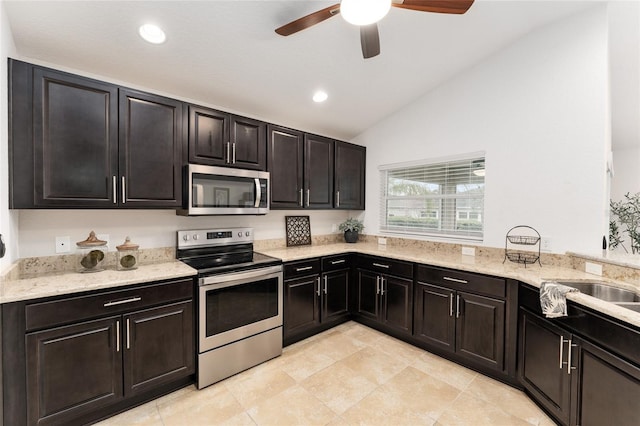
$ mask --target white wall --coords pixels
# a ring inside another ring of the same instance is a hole
[[[611,192],[611,199],[615,201],[623,200],[626,193],[635,193],[640,192],[640,147],[627,146],[614,149],[613,154],[613,160],[615,175],[612,179]],[[637,144],[640,145],[640,140]]]
[[[0,259],[0,274],[18,257],[18,212],[9,210],[8,205],[8,107],[7,80],[7,57],[15,55],[15,47],[8,20],[4,7],[4,1],[0,1],[0,231],[7,246],[7,252],[4,258]]]
[[[463,72],[357,137],[354,142],[367,145],[367,197],[365,223],[370,234],[379,229],[379,165],[428,158],[435,158],[479,151],[486,151],[485,235],[483,246],[503,247],[506,232],[513,226],[524,224],[535,227],[544,237],[551,238],[553,252],[592,250],[600,246],[606,222],[604,218],[608,201],[605,172],[606,149],[609,145],[607,14],[606,7],[598,6],[585,12],[548,25],[529,34],[471,69]]]

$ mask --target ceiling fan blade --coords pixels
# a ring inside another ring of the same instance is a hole
[[[464,14],[471,6],[474,2],[474,0],[393,0],[392,6],[399,8],[428,12],[455,14]]]
[[[380,53],[380,48],[379,35],[378,28],[376,23],[364,26],[360,26],[361,47],[364,59],[367,59],[376,56]]]
[[[280,27],[275,30],[276,33],[283,36],[287,36],[308,28],[329,18],[338,14],[340,10],[340,4],[338,3],[300,18]]]

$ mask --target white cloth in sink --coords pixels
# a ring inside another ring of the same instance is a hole
[[[542,311],[546,318],[552,318],[563,317],[567,316],[567,311],[566,294],[570,292],[577,292],[577,289],[553,282],[542,282],[540,289],[540,302]]]

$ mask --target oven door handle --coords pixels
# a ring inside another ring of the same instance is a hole
[[[255,178],[254,180],[255,184],[255,188],[256,194],[254,208],[256,208],[260,207],[261,199],[260,180],[261,179]]]
[[[267,275],[282,272],[282,265],[272,266],[273,267],[260,268],[247,271],[235,272],[228,273],[203,277],[199,278],[199,284],[201,287],[211,285],[251,279],[256,278],[261,278]]]

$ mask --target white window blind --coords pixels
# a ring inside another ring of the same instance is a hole
[[[381,231],[406,234],[435,236],[481,240],[483,236],[484,206],[484,181],[485,161],[484,154],[475,153],[466,158],[433,162],[414,162],[402,165],[380,166],[381,176],[381,215],[380,219]]]

